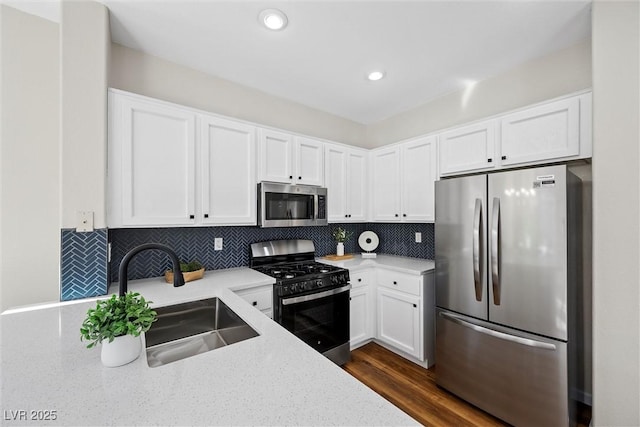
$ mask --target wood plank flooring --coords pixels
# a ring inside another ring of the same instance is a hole
[[[434,369],[425,369],[374,343],[370,343],[351,352],[353,360],[343,366],[345,370],[363,383],[425,426],[507,426],[504,422],[471,405],[436,385]],[[582,411],[579,425],[589,426],[590,415],[590,407],[588,413]]]

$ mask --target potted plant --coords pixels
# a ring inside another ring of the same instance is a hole
[[[80,329],[81,340],[91,341],[86,348],[92,348],[102,343],[101,358],[103,365],[110,367],[120,366],[131,362],[139,356],[141,348],[140,334],[149,330],[152,324],[156,319],[157,313],[149,307],[150,301],[146,301],[139,293],[129,292],[122,296],[112,295],[109,299],[97,301],[96,307],[88,310],[87,315]]]
[[[180,269],[183,274],[184,279],[184,283],[195,280],[200,279],[204,276],[205,269],[201,263],[197,261],[192,261],[188,263],[180,261]],[[167,283],[173,283],[173,269],[168,269],[165,273],[165,279]]]
[[[341,227],[337,227],[339,228],[334,229],[332,233],[334,239],[337,243],[337,247],[336,254],[338,256],[344,256],[344,243],[352,236],[352,232],[348,231]]]

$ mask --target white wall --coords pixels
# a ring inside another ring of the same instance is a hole
[[[113,43],[109,86],[120,89],[224,115],[297,132],[308,135],[353,145],[362,145],[364,140],[364,125],[238,84],[119,45]]]
[[[62,155],[62,228],[75,228],[77,224],[76,217],[77,211],[94,211],[94,224],[96,228],[106,228],[106,158],[107,136],[107,84],[108,58],[110,46],[109,17],[108,10],[102,4],[92,1],[72,1],[66,0],[61,3],[61,77],[62,97],[61,101],[62,115],[61,121]]]
[[[465,90],[448,94],[416,108],[368,126],[366,132],[366,147],[373,148],[480,119],[591,87],[591,43],[589,39],[584,42],[563,50],[525,63],[507,72],[479,82]]]
[[[593,5],[593,131],[594,141],[593,152],[594,290],[594,396],[594,425],[609,426],[640,426],[640,176],[640,7],[639,2],[595,1]]]
[[[59,300],[60,224],[59,134],[59,26],[52,22],[0,4],[1,69],[0,196],[0,311],[10,307],[38,302]]]

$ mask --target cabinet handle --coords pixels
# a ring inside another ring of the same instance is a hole
[[[363,280],[360,278],[358,278],[358,282],[361,282]]]
[[[397,285],[397,281],[393,281],[393,284],[396,285]]]
[[[291,175],[288,177],[291,179],[293,179],[293,176]]]
[[[417,305],[415,304],[412,305],[414,306],[412,307],[417,308]]]
[[[407,217],[407,214],[403,214],[403,217]]]
[[[209,214],[204,214],[204,218],[208,218],[209,216]]]
[[[348,216],[349,215],[345,214],[345,218],[348,218]]]
[[[492,162],[492,158],[488,158],[490,159],[487,159],[487,162],[491,163]]]
[[[189,217],[190,219],[194,219],[195,217],[195,215],[190,215]]]
[[[399,217],[399,214],[395,214],[395,217]]]
[[[506,154],[505,156],[504,154],[501,158],[502,160],[506,160],[507,158]]]
[[[348,214],[348,217],[351,218],[351,214]]]
[[[350,302],[352,299],[352,297],[349,297]]]
[[[252,304],[253,306],[257,306],[257,301],[253,301]]]
[[[302,178],[303,177],[299,176],[298,179],[301,180]]]

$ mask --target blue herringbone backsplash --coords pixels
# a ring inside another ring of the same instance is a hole
[[[361,252],[357,244],[357,238],[364,230],[372,230],[380,237],[380,245],[375,252],[404,256],[430,259],[434,259],[434,224],[393,224],[370,223],[366,224],[333,224],[321,227],[266,228],[248,227],[159,228],[129,229],[109,229],[109,239],[112,244],[110,270],[112,282],[118,280],[118,269],[120,261],[129,250],[143,243],[161,243],[173,248],[181,259],[185,261],[199,260],[207,270],[249,266],[249,247],[251,243],[262,241],[286,239],[308,239],[314,241],[317,256],[322,256],[335,253],[335,243],[331,235],[332,231],[339,226],[353,232],[353,236],[345,245],[345,253]],[[163,252],[150,250],[141,253],[132,260],[129,266],[129,279],[136,279],[161,276],[170,265],[168,257]],[[223,251],[214,251],[214,240],[217,236],[223,238]],[[422,243],[415,243],[415,232],[422,232]]]
[[[61,299],[62,301],[101,295],[105,295],[107,291],[108,276],[107,259],[107,238],[108,234],[106,228],[92,232],[80,233],[73,230],[61,230]]]

